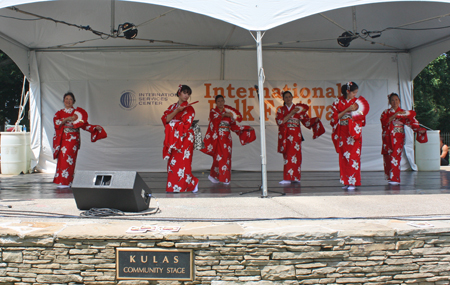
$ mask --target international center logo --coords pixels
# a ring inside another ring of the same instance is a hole
[[[121,96],[120,97],[120,106],[124,109],[130,110],[134,109],[137,105],[137,99],[134,91],[130,90],[125,90],[127,91],[123,91]]]

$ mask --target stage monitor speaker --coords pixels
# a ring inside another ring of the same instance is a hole
[[[83,210],[88,210],[92,208],[108,208],[117,209],[126,212],[137,212],[149,209],[151,195],[151,191],[147,185],[136,171],[76,171],[72,186],[73,193],[78,209]]]

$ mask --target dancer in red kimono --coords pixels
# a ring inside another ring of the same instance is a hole
[[[231,170],[232,142],[231,131],[235,132],[239,137],[241,144],[245,145],[252,142],[256,139],[255,130],[249,126],[240,126],[235,123],[242,121],[242,115],[235,109],[225,104],[224,96],[220,95],[215,96],[216,108],[213,108],[210,112],[208,129],[204,139],[205,148],[200,151],[213,157],[213,162],[208,179],[213,183],[217,183],[221,182],[227,186],[231,180]]]
[[[365,125],[365,117],[369,111],[369,105],[365,99],[361,96],[357,99],[358,85],[353,82],[349,82],[341,87],[342,96],[335,101],[332,106],[333,113],[330,122],[333,129],[332,138],[336,151],[339,155],[340,181],[344,185],[343,189],[355,190],[355,187],[361,185],[361,161],[362,129]]]
[[[55,134],[53,138],[53,158],[57,160],[57,164],[55,176],[53,182],[58,184],[58,188],[67,188],[71,186],[74,177],[74,173],[78,151],[80,147],[80,128],[90,132],[91,134],[91,141],[94,142],[102,138],[106,138],[107,134],[101,126],[95,125],[91,125],[87,122],[88,116],[85,110],[79,107],[74,108],[75,98],[72,92],[67,92],[63,98],[65,108],[60,110],[55,114],[54,119]]]
[[[165,127],[165,136],[163,152],[163,158],[168,161],[167,168],[168,177],[167,179],[166,192],[197,192],[199,179],[193,176],[191,168],[193,156],[194,144],[194,132],[192,128],[195,115],[195,109],[190,105],[188,101],[192,92],[190,87],[186,85],[180,85],[177,94],[179,99],[177,103],[171,105],[164,113],[161,119]]]
[[[427,141],[427,136],[425,128],[420,127],[419,123],[415,118],[415,111],[406,111],[400,108],[400,99],[397,93],[392,93],[388,95],[388,100],[391,107],[390,109],[386,109],[381,115],[380,119],[382,127],[382,152],[384,164],[385,177],[389,184],[394,185],[400,185],[400,166],[405,138],[404,126],[407,125],[417,134],[416,138],[419,142],[423,143]]]
[[[277,110],[276,121],[279,128],[278,135],[278,152],[283,154],[284,161],[283,180],[278,183],[282,184],[286,184],[294,182],[300,182],[301,178],[301,169],[302,157],[301,146],[303,138],[301,131],[300,122],[309,129],[313,128],[313,137],[314,139],[322,135],[325,131],[319,117],[310,118],[307,113],[309,106],[305,104],[293,104],[293,96],[291,92],[287,91],[282,93],[284,105]]]

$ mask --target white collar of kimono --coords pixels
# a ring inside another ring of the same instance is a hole
[[[292,103],[291,106],[284,105],[287,107],[288,111],[290,111],[292,107],[293,106],[295,105]]]

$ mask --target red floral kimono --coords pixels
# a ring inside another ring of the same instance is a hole
[[[57,112],[53,118],[55,130],[55,134],[53,138],[53,158],[57,160],[57,166],[55,176],[53,182],[57,184],[66,185],[70,186],[74,177],[74,173],[78,151],[80,147],[80,128],[91,133],[91,141],[94,142],[100,139],[108,137],[103,128],[99,131],[96,129],[97,125],[90,125],[87,121],[88,114],[84,109],[77,107],[78,108],[62,109]],[[63,125],[62,123],[63,119],[73,116],[75,113],[78,117],[76,121],[68,121]]]
[[[362,129],[365,125],[365,117],[368,113],[368,109],[363,115],[362,113],[357,116],[357,119],[353,118],[353,112],[348,112],[338,120],[338,114],[354,104],[358,98],[354,98],[350,100],[346,100],[341,96],[332,105],[333,114],[330,123],[333,129],[332,138],[336,151],[339,155],[340,177],[340,182],[345,185],[357,186],[361,186],[361,163]]]
[[[416,139],[422,143],[427,141],[427,133],[419,134],[418,132],[426,129],[420,127],[419,123],[415,118],[415,111],[405,111],[399,107],[395,110],[391,109],[386,109],[381,115],[380,119],[382,127],[382,152],[384,163],[385,178],[390,181],[400,183],[400,165],[403,149],[405,138],[404,125],[408,125],[417,135]],[[397,112],[405,112],[405,114],[398,114],[396,118],[389,123],[389,118]]]
[[[278,152],[283,154],[284,161],[283,180],[292,181],[300,181],[301,177],[301,172],[302,154],[301,150],[302,136],[300,122],[309,129],[313,128],[314,139],[324,133],[323,125],[316,117],[310,118],[307,113],[309,106],[305,104],[292,104],[291,107],[283,106],[278,109],[276,117],[276,121],[279,128],[278,133]],[[282,123],[284,119],[296,105],[303,109],[293,115],[286,123]]]
[[[237,125],[235,119],[230,117],[222,117],[221,114],[226,112],[225,108],[221,111],[217,108],[215,108],[210,111],[209,121],[210,121],[207,132],[204,139],[205,148],[200,151],[213,157],[213,163],[210,172],[210,176],[219,181],[225,183],[229,183],[231,178],[232,139],[231,135],[231,131],[235,132],[239,137],[241,144],[244,145],[251,143],[256,139],[255,131],[249,126],[241,126]]]
[[[167,169],[168,177],[167,179],[166,192],[183,192],[194,191],[198,183],[198,178],[194,177],[191,170],[194,146],[194,132],[191,127],[195,116],[194,108],[191,106],[186,107],[183,111],[178,113],[169,123],[166,122],[167,116],[173,112],[178,107],[178,103],[175,103],[168,108],[164,113],[161,119],[165,127],[165,137],[163,151],[163,156],[164,160],[168,160]],[[187,105],[187,102],[182,103]]]

